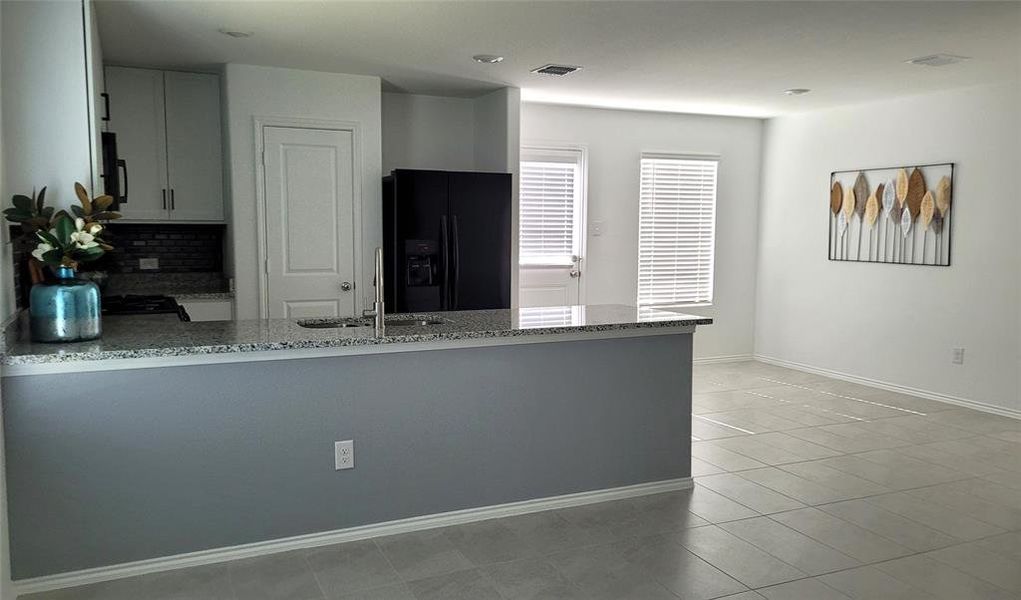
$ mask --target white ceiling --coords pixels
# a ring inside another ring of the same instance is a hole
[[[506,85],[521,87],[526,100],[658,110],[754,116],[766,116],[1001,81],[1021,74],[1021,2],[498,2],[180,1],[98,0],[97,5],[102,45],[107,62],[158,67],[193,68],[233,62],[381,76],[387,90],[440,95],[472,96]],[[939,68],[907,66],[906,59],[939,52],[973,57],[965,63]],[[529,70],[547,62],[581,65],[585,69],[562,79],[529,74]],[[500,65],[480,65],[470,59],[479,52],[506,56]],[[233,39],[217,32],[222,28],[255,32],[253,38]],[[786,97],[781,90],[793,87],[812,88],[811,95]]]

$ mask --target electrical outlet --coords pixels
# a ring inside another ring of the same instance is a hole
[[[335,442],[335,470],[354,469],[354,453],[353,440],[339,441]]]
[[[159,258],[139,258],[139,270],[159,270]]]
[[[964,363],[964,358],[965,348],[952,348],[952,363],[960,365]]]

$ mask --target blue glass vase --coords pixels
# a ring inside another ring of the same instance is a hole
[[[73,269],[66,267],[58,267],[53,269],[56,278],[54,282],[41,283],[33,285],[30,295],[30,324],[32,339],[39,342],[70,342],[91,340],[101,337],[101,317],[100,294],[98,286],[93,282],[77,279]]]

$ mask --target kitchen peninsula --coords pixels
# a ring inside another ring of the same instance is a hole
[[[2,364],[13,571],[19,579],[276,540],[295,547],[336,541],[355,528],[456,511],[632,486],[669,490],[690,485],[691,346],[695,326],[710,324],[712,319],[616,304],[387,316],[386,335],[378,337],[369,326],[318,328],[324,321],[265,320],[189,323],[167,320],[106,320],[100,341],[62,345],[32,344],[14,331]],[[357,448],[355,469],[335,471],[334,443],[351,439]]]

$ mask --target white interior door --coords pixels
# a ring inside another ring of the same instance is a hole
[[[568,306],[580,304],[580,287],[581,271],[572,265],[559,266],[555,265],[545,266],[521,266],[519,280],[519,307],[537,307]]]
[[[584,178],[584,153],[578,149],[527,148],[522,149],[520,180],[519,307],[543,307],[576,305],[582,303],[583,249],[585,236],[584,217],[585,201]]]
[[[355,257],[353,212],[355,195],[353,133],[349,131],[267,126],[263,128],[266,210],[267,220],[265,229],[267,256],[268,317],[275,318],[331,317],[353,316],[355,312],[355,295],[353,290]]]

